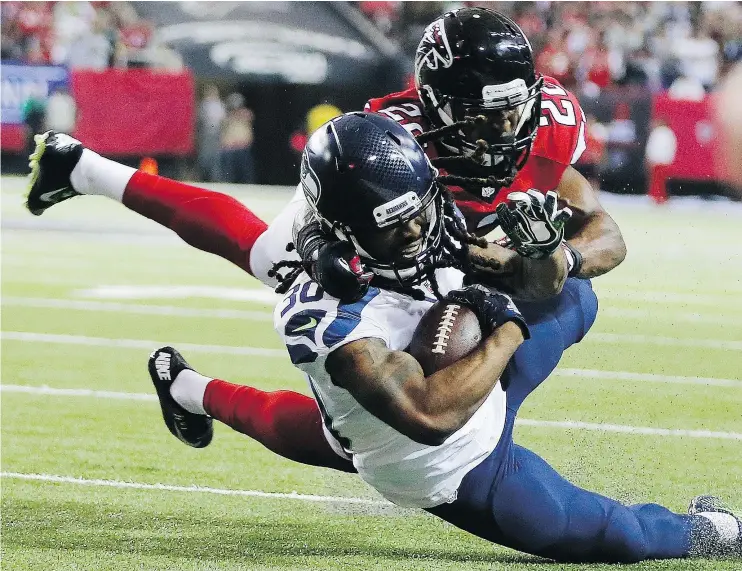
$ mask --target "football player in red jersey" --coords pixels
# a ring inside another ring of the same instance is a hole
[[[417,50],[415,65],[415,88],[368,101],[366,110],[384,114],[400,122],[421,141],[428,140],[427,151],[435,166],[449,173],[448,182],[471,232],[485,233],[497,224],[496,207],[513,192],[535,189],[543,193],[553,189],[574,213],[565,233],[572,253],[579,255],[578,267],[573,267],[572,275],[589,278],[610,271],[625,258],[626,249],[618,226],[602,207],[589,183],[573,166],[585,149],[585,119],[577,99],[553,78],[537,75],[534,70],[531,47],[526,37],[513,21],[495,12],[480,8],[465,8],[447,13],[428,26]]]
[[[512,270],[514,265],[525,268],[540,262],[567,265],[572,276],[591,277],[608,271],[622,261],[626,249],[616,224],[600,206],[590,185],[570,164],[578,158],[584,144],[584,119],[574,98],[553,81],[536,76],[530,44],[514,22],[488,9],[468,8],[447,13],[428,26],[415,58],[418,89],[369,102],[369,108],[400,119],[408,130],[420,130],[432,161],[447,174],[469,228],[484,233],[499,219],[518,254],[495,244],[483,245],[472,263],[510,279],[525,272]],[[101,157],[66,135],[49,133],[39,137],[27,206],[36,215],[58,202],[80,194],[100,194],[118,200],[131,209],[175,231],[191,245],[229,260],[270,286],[276,283],[275,275],[269,273],[274,263],[286,257],[286,243],[292,240],[292,227],[303,204],[301,187],[297,196],[269,227],[234,198],[132,169]],[[305,463],[336,466],[338,460],[323,437],[321,418],[312,398],[288,391],[269,393],[252,388],[210,383],[223,395],[206,394],[212,403],[223,402],[230,425],[280,454]],[[332,296],[353,298],[368,285],[368,275],[348,250],[341,251],[329,237],[310,235],[299,236],[306,267]],[[564,242],[552,219],[559,210],[541,194],[555,189],[575,214]],[[560,290],[564,275],[534,292],[552,295]],[[503,202],[512,191],[527,191],[513,195],[512,203]],[[205,398],[203,385],[195,398]],[[538,280],[526,280],[530,287]]]

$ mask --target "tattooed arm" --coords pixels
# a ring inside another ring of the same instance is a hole
[[[567,278],[568,269],[564,251],[561,247],[544,259],[525,258],[512,250],[491,242],[486,248],[470,246],[469,255],[472,271],[469,276],[472,282],[489,285],[522,300],[537,300],[546,299],[560,293]]]
[[[462,359],[426,378],[418,361],[406,352],[390,350],[382,340],[370,338],[357,340],[335,350],[327,357],[326,368],[334,383],[348,390],[363,407],[382,421],[417,442],[433,446],[438,445],[466,423],[485,400],[500,377],[511,356],[524,340],[521,328],[513,322],[508,322],[498,328],[474,351]]]

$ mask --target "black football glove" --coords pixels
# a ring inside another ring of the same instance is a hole
[[[561,244],[564,237],[564,226],[573,214],[569,208],[558,209],[557,194],[553,191],[548,191],[545,196],[536,190],[531,189],[526,192],[515,192],[508,194],[510,204],[502,203],[497,206],[496,211],[500,225],[505,233],[514,250],[524,257],[540,259],[550,256]]]
[[[301,258],[305,270],[328,294],[339,299],[345,303],[352,303],[362,298],[368,290],[373,274],[365,270],[355,249],[350,243],[338,240],[323,231],[319,222],[313,221],[304,225],[296,234],[296,249]]]
[[[452,290],[445,296],[445,300],[466,306],[473,310],[479,319],[484,338],[491,335],[493,331],[508,321],[512,321],[519,325],[526,340],[530,337],[529,329],[522,315],[510,297],[480,284],[473,284],[457,290]]]

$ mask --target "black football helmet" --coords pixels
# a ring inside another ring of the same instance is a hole
[[[520,168],[524,165],[537,132],[540,116],[542,78],[535,73],[531,45],[517,24],[499,13],[483,8],[463,8],[445,13],[428,26],[417,49],[415,61],[415,80],[419,96],[434,127],[439,128],[461,123],[461,129],[452,129],[438,141],[451,155],[476,157],[479,167],[475,176],[494,177],[504,186],[509,186]],[[490,188],[488,197],[494,197]]]
[[[437,172],[414,137],[395,121],[382,115],[352,112],[333,119],[318,129],[308,140],[301,159],[301,182],[305,196],[316,218],[326,231],[353,245],[365,267],[377,275],[405,288],[425,281],[442,255],[442,239],[444,230],[442,189],[436,180]],[[388,260],[374,259],[359,242],[357,236],[407,222],[421,215],[425,215],[427,229],[418,253],[402,260],[391,251]]]

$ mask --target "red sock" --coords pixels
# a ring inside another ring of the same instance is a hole
[[[167,227],[175,232],[187,243],[204,251],[215,254],[232,262],[252,275],[249,265],[250,252],[257,239],[266,229],[267,225],[240,202],[228,195],[199,188],[166,178],[137,171],[128,182],[123,197],[123,203],[130,209]]]
[[[235,430],[256,440],[272,451],[284,457],[297,462],[349,472],[356,472],[352,462],[340,457],[330,446],[323,433],[321,414],[314,400],[307,396],[291,391],[266,392],[252,387],[232,384],[221,380],[214,380],[207,385],[204,397],[204,408],[214,418],[226,424]]]

